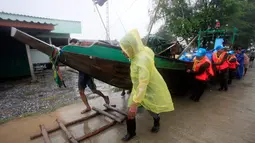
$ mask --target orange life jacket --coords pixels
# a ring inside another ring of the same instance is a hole
[[[218,52],[214,52],[212,58],[212,59],[214,63],[218,63],[222,61],[224,57],[227,53],[228,52],[222,52],[218,58],[217,53]],[[218,70],[223,70],[227,68],[228,68],[228,64],[227,60],[225,61],[224,61],[222,65],[217,65],[216,68]]]
[[[199,80],[205,81],[208,80],[209,76],[209,75],[214,76],[214,73],[212,67],[211,61],[205,56],[200,60],[198,60],[197,61],[196,56],[193,61],[194,61],[193,67],[193,71],[196,72],[200,69],[201,65],[202,65],[207,62],[210,64],[209,68],[208,68],[204,71],[205,72],[199,75],[196,75],[195,78]]]
[[[228,64],[230,69],[236,69],[239,64],[235,55],[230,55],[228,58]],[[236,62],[233,63],[229,62],[233,59],[236,59]]]

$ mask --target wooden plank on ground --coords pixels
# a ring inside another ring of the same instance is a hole
[[[99,113],[108,117],[120,123],[121,123],[121,119],[120,119],[113,115],[104,111],[99,109],[95,107],[92,107],[92,109]]]
[[[49,138],[48,133],[45,128],[43,124],[41,125],[40,126],[41,132],[43,136],[44,142],[47,143],[51,143],[50,139]]]
[[[68,131],[64,124],[59,120],[58,119],[56,120],[60,127],[65,133],[67,135],[68,139],[71,143],[78,143],[74,138],[72,134]]]
[[[124,112],[120,110],[110,106],[109,104],[104,104],[104,105],[107,109],[115,111],[125,116],[127,116],[127,113]]]
[[[83,117],[79,119],[77,119],[73,121],[66,123],[63,124],[66,126],[66,127],[80,122],[86,120],[87,120],[96,116],[100,114],[101,113],[96,112],[88,116]],[[32,140],[42,136],[42,135],[41,131],[40,133],[38,133],[34,135],[30,136],[31,141]],[[48,133],[51,133],[56,131],[61,128],[59,127],[61,126],[57,126],[51,129],[47,130]]]
[[[110,122],[111,123],[104,125],[106,126],[102,126],[102,127],[91,132],[87,134],[85,134],[85,135],[78,138],[77,139],[78,143],[79,142],[95,135],[96,135],[105,130],[116,124],[116,121],[114,121]]]

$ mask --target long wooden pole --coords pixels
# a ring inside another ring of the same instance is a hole
[[[127,113],[124,112],[118,109],[112,107],[108,104],[104,104],[104,105],[107,109],[115,111],[125,116],[127,116]]]
[[[56,120],[60,127],[65,133],[68,138],[68,140],[72,143],[78,143],[74,138],[72,134],[68,131],[64,124],[58,119]]]
[[[184,52],[185,52],[189,49],[190,49],[191,44],[193,43],[198,36],[197,36],[195,37],[194,37],[190,43],[188,45],[181,53],[177,58],[178,59],[182,56]]]
[[[120,119],[113,115],[104,111],[97,108],[96,107],[92,107],[92,109],[99,113],[108,117],[120,123],[122,122],[121,119]]]
[[[51,143],[50,139],[49,138],[48,133],[45,128],[44,125],[39,125],[41,130],[41,132],[43,136],[44,142],[47,143]]]
[[[116,124],[116,121],[112,121],[112,122],[106,125],[101,127],[101,128],[95,130],[87,134],[85,134],[85,135],[78,138],[76,140],[80,142],[81,141],[93,136],[96,135],[101,132],[107,129]]]
[[[162,54],[163,53],[176,45],[176,43],[167,48],[157,54],[158,55]]]

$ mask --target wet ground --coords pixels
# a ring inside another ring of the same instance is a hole
[[[59,88],[55,82],[53,76],[53,70],[48,70],[44,71],[37,74],[36,75],[38,82],[32,83],[30,82],[30,78],[25,78],[13,81],[4,82],[0,84],[0,123],[10,119],[17,117],[29,116],[35,114],[49,112],[54,110],[65,105],[68,105],[80,101],[77,85],[78,76],[77,71],[71,69],[67,67],[62,67],[61,70],[67,88]],[[104,90],[104,91],[109,89],[108,86],[96,80],[95,81],[99,89]],[[88,89],[86,89],[86,93],[91,94],[91,91]],[[94,98],[99,96],[92,95],[88,98]]]
[[[243,80],[235,81],[229,88],[229,92],[218,92],[216,87],[211,90],[207,90],[199,103],[195,103],[189,100],[188,97],[174,97],[175,112],[165,113],[161,115],[161,131],[157,134],[153,134],[149,132],[152,125],[152,119],[146,111],[139,113],[137,119],[137,136],[130,142],[135,143],[155,143],[159,142],[168,143],[255,143],[255,87],[254,83],[255,79],[255,69],[249,69],[247,76]],[[17,142],[24,143],[30,142],[32,143],[39,143],[44,142],[42,138],[30,141],[29,137],[34,134],[40,132],[38,125],[43,123],[47,129],[57,126],[56,118],[58,118],[65,122],[71,121],[93,113],[93,111],[82,116],[80,112],[84,107],[83,102],[74,104],[60,108],[54,112],[41,115],[39,115],[13,120],[0,126],[0,142],[9,143]],[[112,143],[119,143],[121,138],[126,132],[124,124],[118,124],[100,134],[83,141],[85,143],[103,143],[107,142]],[[82,122],[68,128],[76,138],[88,133],[106,124],[110,119],[102,116],[98,116],[87,121]],[[106,94],[110,95],[111,102],[117,105],[117,109],[126,110],[126,103],[127,97],[123,98],[120,96],[120,92],[116,92],[102,91]],[[61,131],[57,131],[57,132],[50,134],[51,141],[54,142],[61,143],[67,140]],[[89,101],[91,105],[99,108],[104,109],[102,105],[104,102],[102,98],[94,98]]]

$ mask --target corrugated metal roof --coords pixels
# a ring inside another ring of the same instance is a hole
[[[5,20],[17,21],[24,22],[46,24],[50,24],[55,25],[55,29],[51,32],[56,33],[81,33],[81,23],[80,21],[76,21],[66,20],[55,19],[40,17],[31,16],[18,14],[4,12],[0,12],[0,19]]]
[[[24,22],[28,22],[44,24],[53,24],[54,25],[58,23],[52,23],[51,20],[52,19],[49,19],[41,17],[30,16],[26,15],[16,14],[4,12],[0,12],[0,19],[6,20],[17,21]]]

